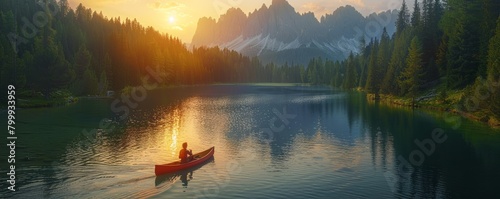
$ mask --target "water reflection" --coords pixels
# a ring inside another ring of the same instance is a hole
[[[275,197],[302,198],[320,197],[361,198],[376,196],[385,198],[430,197],[444,198],[455,197],[491,197],[497,193],[500,163],[500,134],[472,123],[464,123],[461,129],[453,130],[445,121],[427,113],[396,108],[376,103],[367,103],[364,94],[311,87],[227,86],[199,86],[201,87],[159,89],[148,94],[148,98],[132,111],[129,118],[113,131],[98,131],[92,139],[81,136],[82,126],[98,126],[99,118],[84,124],[66,124],[62,127],[37,125],[34,118],[26,115],[45,116],[36,110],[26,110],[23,117],[31,126],[23,132],[55,147],[50,147],[26,138],[29,147],[19,149],[19,154],[40,154],[38,160],[22,162],[20,181],[27,182],[18,196],[23,198],[36,196],[41,193],[48,197],[60,198],[71,197],[131,197],[188,198],[197,197],[195,191],[210,188],[217,198],[271,198]],[[183,142],[187,142],[194,153],[213,146],[217,147],[217,160],[198,168],[170,175],[154,177],[154,165],[175,161]],[[442,128],[448,137],[445,143],[437,144],[433,154],[428,155],[420,166],[411,165],[410,169],[398,169],[406,165],[398,157],[404,157],[407,161],[414,150],[421,150],[414,141],[429,139],[435,128]],[[270,137],[262,133],[262,128],[270,128],[270,121],[277,116],[273,110],[298,115]],[[61,121],[73,121],[63,117],[74,111],[75,107],[49,110],[47,114],[60,114]],[[102,102],[85,102],[78,110],[94,110],[93,106],[106,110]],[[112,113],[105,112],[98,115],[106,117]],[[390,180],[384,175],[388,172],[392,175]]]
[[[189,186],[188,185],[188,181],[193,180],[191,179],[193,179],[192,175],[193,177],[193,172],[188,172],[190,173],[185,172],[187,173],[183,173],[180,178],[182,182],[182,186],[185,187]],[[189,176],[189,180],[188,179],[188,174]]]

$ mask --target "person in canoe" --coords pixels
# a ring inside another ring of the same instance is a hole
[[[193,158],[193,155],[192,150],[188,150],[187,147],[188,146],[187,142],[184,142],[182,145],[183,148],[181,149],[179,153],[179,157],[181,160],[181,164],[190,162]]]

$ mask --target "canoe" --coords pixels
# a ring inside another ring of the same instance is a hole
[[[214,147],[212,147],[204,151],[194,154],[193,155],[194,159],[191,161],[187,163],[181,164],[180,161],[181,160],[170,163],[161,165],[155,165],[155,175],[158,176],[164,174],[171,173],[179,171],[193,167],[203,163],[213,157],[214,151]]]
[[[162,183],[170,182],[174,182],[180,179],[182,181],[184,176],[192,175],[196,176],[195,171],[196,171],[201,168],[205,165],[215,162],[215,158],[213,156],[204,162],[195,166],[179,171],[171,173],[163,174],[155,177],[155,186],[161,186],[164,184]]]

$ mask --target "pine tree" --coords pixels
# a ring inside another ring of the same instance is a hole
[[[422,4],[421,26],[417,33],[421,39],[423,50],[423,69],[425,72],[425,79],[428,83],[439,79],[439,70],[436,63],[436,55],[438,50],[441,37],[442,33],[439,28],[439,23],[441,16],[441,4],[439,0],[424,0]]]
[[[314,57],[309,63],[307,69],[308,78],[308,82],[313,83],[311,84],[316,84],[318,83],[317,72],[316,64],[316,60]]]
[[[447,0],[447,8],[442,20],[441,24],[445,33],[448,38],[448,48],[446,57],[447,63],[447,82],[450,88],[462,88],[474,82],[478,74],[480,63],[480,37],[478,15],[478,2],[476,1],[469,2],[464,0]],[[427,50],[425,47],[424,52]]]
[[[446,75],[447,65],[447,59],[446,54],[447,56],[448,42],[448,37],[445,35],[443,35],[440,42],[438,50],[436,56],[436,64],[439,70],[439,72],[440,76],[444,76]]]
[[[77,74],[84,74],[84,73],[90,66],[92,61],[92,57],[90,53],[85,45],[81,45],[77,53],[74,55],[74,59],[75,71]]]
[[[359,87],[363,87],[366,83],[366,77],[367,69],[366,58],[367,44],[364,36],[362,36],[360,40],[360,44],[359,49],[361,49],[361,52],[357,56],[359,67],[359,78],[356,83],[356,86]]]
[[[376,84],[379,89],[380,85],[385,74],[386,74],[390,58],[391,50],[392,49],[391,44],[390,45],[391,40],[387,32],[386,28],[383,28],[383,30],[378,48],[377,55],[377,64],[376,62],[378,69],[376,72],[377,82]]]
[[[419,40],[418,37],[414,37],[411,42],[408,57],[406,61],[407,62],[407,66],[401,74],[400,83],[404,92],[410,97],[412,98],[412,103],[415,104],[415,98],[420,87],[422,83],[421,81],[422,77],[422,45]]]
[[[500,17],[498,17],[495,33],[494,37],[491,38],[489,43],[488,60],[488,80],[493,82],[498,81],[500,80]]]
[[[33,64],[32,68],[33,78],[34,76],[33,86],[42,92],[46,98],[50,98],[51,93],[56,90],[62,88],[66,88],[68,84],[72,81],[75,75],[73,70],[69,63],[66,60],[61,46],[55,43],[54,38],[56,33],[52,27],[51,22],[53,18],[49,16],[49,23],[45,26],[43,28],[39,37],[35,39],[35,51]]]
[[[432,11],[433,5],[433,4],[432,0],[423,0],[422,5],[422,20],[424,28],[425,29],[429,28],[431,25],[432,18],[432,14],[433,10]]]
[[[420,26],[421,20],[421,13],[420,6],[418,0],[415,0],[414,5],[414,7],[411,20],[412,27],[416,28],[416,27]]]
[[[333,86],[337,88],[340,88],[342,86],[343,78],[343,72],[341,64],[337,61],[334,64],[334,69],[333,71],[334,75],[332,81]]]
[[[394,49],[389,63],[389,67],[385,76],[380,90],[384,93],[395,94],[400,94],[400,86],[397,81],[399,76],[402,71],[406,66],[406,58],[408,54],[408,50],[411,42],[411,38],[413,38],[412,34],[410,29],[406,29],[401,33],[397,34],[395,39],[393,43],[394,43]]]
[[[488,58],[487,64],[488,62],[488,68],[487,72],[488,74],[487,79],[492,89],[492,97],[490,105],[490,109],[496,116],[500,117],[500,17],[498,17],[497,21],[495,34],[493,38],[492,37],[489,43]]]
[[[398,18],[396,22],[396,32],[399,33],[403,31],[408,26],[410,19],[409,11],[407,6],[405,0],[403,0],[403,3],[398,14]]]
[[[62,16],[66,16],[69,12],[71,8],[70,8],[68,0],[59,0],[59,1],[58,5],[60,10],[60,13]]]
[[[368,73],[365,88],[368,92],[374,93],[378,96],[378,79],[378,69],[379,71],[377,64],[377,53],[378,47],[379,45],[377,40],[375,39],[372,46],[368,63]]]
[[[107,72],[103,71],[100,76],[99,78],[98,89],[98,94],[102,96],[105,96],[107,92],[109,85],[109,84],[106,73]]]
[[[104,69],[103,73],[104,72],[106,76],[107,88],[108,89],[112,88],[113,78],[112,65],[110,56],[106,52],[106,55],[104,57],[104,63],[103,61]],[[102,82],[102,77],[101,80]]]
[[[489,47],[489,43],[490,39],[494,36],[495,32],[495,25],[496,21],[495,21],[500,14],[500,2],[497,0],[481,0],[481,5],[477,8],[480,13],[478,19],[479,26],[480,32],[480,48],[479,46],[480,65],[478,70],[478,74],[483,77],[486,76],[487,70],[487,64]]]
[[[356,86],[356,81],[357,77],[356,66],[354,56],[352,52],[351,52],[347,60],[346,73],[346,77],[344,83],[344,88],[349,89],[355,88]]]

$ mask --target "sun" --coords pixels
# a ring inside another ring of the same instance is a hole
[[[176,20],[174,16],[170,16],[168,19],[169,23],[173,24],[173,22],[174,24]]]

